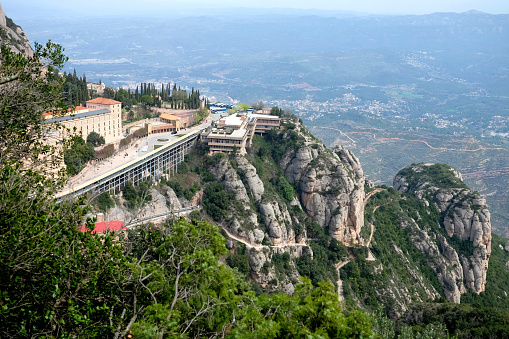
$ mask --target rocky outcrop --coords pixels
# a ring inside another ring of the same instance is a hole
[[[247,187],[250,191],[255,201],[260,201],[265,191],[263,183],[257,174],[256,169],[253,165],[249,163],[245,157],[241,156],[235,158],[239,168],[243,171],[245,177],[245,181],[247,185]]]
[[[246,240],[252,244],[260,244],[266,236],[265,232],[259,228],[258,218],[254,207],[251,202],[245,186],[237,172],[232,166],[228,157],[223,156],[211,170],[216,180],[223,183],[226,191],[234,193],[235,199],[241,203],[243,211],[232,208],[229,210],[227,218],[229,222],[226,226],[230,232]]]
[[[163,191],[163,195],[165,196],[170,208],[170,209],[175,210],[181,209],[183,206],[181,202],[178,198],[173,189],[167,186],[166,186],[162,189]]]
[[[126,207],[126,203],[122,195],[116,195],[117,202],[116,206],[108,210],[106,214],[106,220],[121,220],[125,223],[128,223],[135,219],[141,218],[157,214],[170,212],[167,202],[168,196],[161,194],[157,189],[151,188],[150,193],[152,200],[140,206],[136,206],[133,210]],[[168,190],[174,194],[170,187]],[[177,207],[172,210],[178,209]]]
[[[300,188],[300,201],[307,213],[312,219],[323,227],[327,227],[331,236],[337,240],[347,244],[363,242],[360,238],[360,230],[364,223],[364,177],[361,166],[357,158],[349,151],[341,147],[337,148],[332,152],[319,142],[312,141],[286,155],[282,160],[280,164],[290,182],[298,184]]]
[[[392,276],[390,279],[390,284],[388,284],[382,289],[378,291],[376,286],[374,286],[375,293],[381,294],[390,300],[392,305],[389,311],[389,316],[392,318],[397,318],[408,309],[408,305],[415,301],[420,302],[427,300],[433,300],[440,297],[440,294],[436,291],[434,287],[427,284],[420,270],[416,269],[408,259],[404,252],[394,244],[391,245],[393,251],[398,254],[398,258],[401,264],[409,274],[411,279],[410,281],[402,282],[398,276]],[[405,225],[407,228],[409,225]]]
[[[288,294],[293,294],[295,284],[298,283],[300,277],[293,261],[295,259],[305,255],[313,256],[313,253],[310,247],[304,246],[288,246],[284,247],[265,247],[261,249],[253,248],[249,249],[249,263],[251,270],[251,278],[259,284],[264,287],[271,284],[273,290],[281,290]],[[289,263],[290,271],[287,275],[283,277],[280,272],[276,272],[276,268],[271,263],[274,255],[282,255],[288,252],[290,260]],[[278,281],[277,286],[273,285],[273,281]]]
[[[420,228],[414,219],[402,222],[401,226],[410,230],[409,234],[413,244],[420,252],[424,254],[427,259],[427,264],[431,267],[444,289],[445,296],[448,300],[459,303],[461,294],[466,292],[464,284],[460,283],[463,278],[463,270],[456,251],[448,244],[446,239],[440,235],[429,235],[427,231]],[[439,296],[438,293],[432,293],[429,299],[434,299]]]
[[[11,19],[7,18],[0,4],[0,45],[8,45],[14,52],[19,53],[23,53],[30,56],[33,55],[33,51],[31,47],[28,39],[24,31],[20,27],[13,23]]]
[[[224,185],[226,190],[234,193],[237,200],[247,203],[243,205],[246,210],[250,209],[249,204],[250,200],[245,187],[234,168],[232,167],[228,158],[224,155],[219,161],[215,167],[213,167],[211,171],[217,181],[222,182]]]
[[[460,172],[446,165],[424,164],[410,165],[398,173],[394,180],[394,187],[401,191],[410,193],[430,207],[431,203],[442,215],[443,222],[438,226],[444,234],[437,234],[438,245],[434,240],[421,234],[420,239],[412,238],[413,242],[423,253],[427,254],[433,264],[431,265],[443,287],[448,299],[455,302],[460,302],[460,295],[469,290],[479,293],[485,290],[486,276],[491,249],[491,230],[490,215],[485,200],[476,192],[472,191],[462,182]]]
[[[295,243],[295,234],[292,225],[292,219],[285,205],[281,205],[276,202],[262,202],[259,209],[264,221],[269,235],[272,240],[272,243],[277,246],[283,243]]]

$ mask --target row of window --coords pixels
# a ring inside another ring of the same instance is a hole
[[[228,144],[242,144],[243,140],[238,140],[222,139],[208,138],[207,141],[208,142]]]

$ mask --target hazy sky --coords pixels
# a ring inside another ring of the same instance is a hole
[[[0,0],[4,10],[9,17],[21,19],[31,17],[43,16],[82,15],[163,15],[178,12],[188,13],[197,10],[202,11],[209,8],[241,7],[252,8],[287,8],[310,9],[353,11],[378,14],[423,14],[437,12],[463,12],[473,9],[494,14],[509,14],[509,0],[311,0],[176,0],[28,0]]]

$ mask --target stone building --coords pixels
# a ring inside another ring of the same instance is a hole
[[[79,107],[69,114],[59,117],[46,119],[44,123],[53,123],[58,122],[64,125],[70,132],[64,132],[63,137],[64,139],[69,133],[73,133],[74,129],[86,140],[87,136],[92,132],[96,132],[105,138],[106,143],[114,143],[118,141],[122,138],[121,111],[121,102],[110,99],[102,98],[96,98],[86,102],[86,107]]]

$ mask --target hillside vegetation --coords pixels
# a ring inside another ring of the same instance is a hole
[[[466,234],[450,233],[456,214],[464,215],[461,209],[468,209],[475,220],[484,220],[487,210],[478,193],[470,190],[462,181],[459,173],[446,165],[422,164],[409,166],[398,173],[396,185],[403,193],[391,187],[365,188],[368,193],[375,190],[365,206],[364,225],[354,241],[338,241],[328,227],[323,227],[315,210],[309,210],[303,199],[304,181],[295,181],[290,159],[298,159],[303,148],[317,151],[314,159],[299,169],[303,178],[326,168],[322,162],[345,154],[338,149],[333,152],[326,149],[295,120],[289,120],[284,131],[254,137],[253,145],[246,156],[218,154],[209,156],[204,149],[190,155],[179,168],[179,174],[165,183],[177,189],[177,195],[183,197],[191,185],[203,187],[203,211],[194,213],[193,217],[217,222],[222,227],[230,253],[225,259],[227,264],[248,275],[258,293],[279,290],[292,293],[300,276],[310,277],[313,285],[325,279],[335,284],[340,279],[342,283],[342,292],[348,307],[359,307],[374,312],[382,308],[383,314],[397,320],[393,325],[397,335],[408,325],[421,332],[427,324],[444,324],[450,333],[479,337],[498,327],[498,336],[507,335],[502,330],[506,323],[507,296],[509,271],[504,264],[509,261],[509,254],[504,250],[508,240],[494,236],[497,249],[491,250],[491,235],[485,240],[476,242],[476,232]],[[466,327],[458,322],[478,315],[471,306],[459,308],[445,300],[460,302],[484,306],[482,313],[497,315],[492,322],[476,322]],[[278,242],[279,234],[271,230],[272,223],[266,223],[267,213],[260,207],[268,202],[272,203],[274,214],[269,214],[270,219],[285,225],[287,238]],[[412,317],[418,305],[423,305],[420,312],[437,312],[429,321]],[[479,261],[486,260],[485,283],[480,283],[475,266],[484,266]],[[336,194],[343,189],[339,186],[318,192],[321,197]],[[445,322],[443,316],[449,312],[458,313],[458,321]],[[338,263],[343,263],[339,278],[334,268]],[[374,232],[368,249],[365,245],[370,236],[372,224]],[[285,210],[292,221],[285,222]],[[442,196],[451,193],[450,202]],[[477,277],[469,280],[470,274]]]

